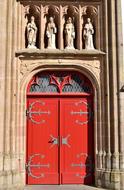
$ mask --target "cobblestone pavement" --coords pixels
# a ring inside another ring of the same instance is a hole
[[[34,186],[30,185],[32,186],[28,186],[23,189],[26,190],[104,190],[104,189],[93,187],[88,186],[84,185],[36,185]]]

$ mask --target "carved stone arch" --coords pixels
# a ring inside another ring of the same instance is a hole
[[[27,70],[27,71],[24,75],[22,81],[20,85],[20,95],[19,100],[20,98],[20,103],[19,114],[20,112],[19,119],[20,117],[19,122],[18,129],[19,131],[21,127],[22,132],[23,130],[24,135],[22,135],[20,141],[23,142],[20,146],[20,153],[22,156],[23,161],[24,159],[23,166],[24,168],[25,166],[25,160],[26,154],[25,156],[26,150],[26,115],[24,114],[26,109],[26,94],[28,85],[32,77],[36,74],[42,71],[52,70],[57,71],[55,70],[60,70],[64,68],[66,68],[65,70],[67,70],[69,69],[73,71],[73,70],[81,73],[87,77],[89,79],[93,86],[94,90],[94,103],[95,101],[94,108],[95,112],[94,113],[95,126],[94,127],[95,133],[93,134],[97,134],[94,136],[95,142],[95,147],[94,149],[96,150],[95,154],[97,154],[97,150],[99,145],[97,145],[99,141],[98,137],[99,138],[101,137],[99,133],[98,135],[100,128],[100,113],[99,109],[100,101],[100,90],[99,81],[97,81],[97,79],[90,70],[84,67],[83,65],[77,64],[72,65],[72,64],[64,64],[64,66],[56,64],[51,64],[53,65],[47,64],[47,65],[42,63],[39,67],[38,65],[34,67],[33,66],[31,70]],[[97,160],[96,161],[96,167],[97,165]],[[95,158],[97,159],[97,157]],[[25,174],[24,176],[26,176]],[[25,182],[25,179],[24,180]],[[66,67],[65,66],[66,65]]]
[[[99,44],[100,37],[98,29],[100,28],[99,23],[99,18],[100,20],[99,16],[99,12],[98,14],[99,10],[97,6],[88,5],[90,6],[86,6],[82,7],[82,21],[83,25],[82,28],[84,28],[85,23],[86,25],[87,19],[88,18],[92,19],[91,20],[92,26],[93,24],[94,31],[93,40],[95,48],[96,49],[100,49],[100,42]],[[84,40],[82,36],[83,42],[83,50],[84,48]],[[83,34],[83,31],[82,32]]]
[[[32,4],[30,5],[31,4],[27,5],[24,7],[24,11],[26,22],[27,25],[30,21],[31,20],[31,16],[34,16],[35,18],[35,22],[38,29],[36,43],[36,47],[39,48],[40,48],[40,31],[41,31],[40,27],[41,23],[40,25],[41,21],[41,9],[39,5],[34,5]],[[27,47],[27,32],[25,28],[25,47]],[[26,26],[25,27],[26,29]]]
[[[34,11],[33,15],[34,14],[35,15],[39,15],[40,17],[41,11],[40,6],[36,5],[26,5],[25,8],[25,16],[29,15],[31,11]]]
[[[24,73],[23,74],[23,75],[20,86],[22,87],[24,84],[24,82],[26,86],[30,80],[33,76],[34,75],[43,70],[61,70],[59,71],[63,70],[63,66],[64,66],[64,70],[68,70],[68,69],[77,71],[85,75],[91,82],[93,86],[96,91],[99,91],[100,87],[100,79],[99,75],[96,75],[96,72],[97,74],[99,69],[100,71],[99,65],[94,71],[93,66],[90,66],[84,63],[85,64],[80,65],[80,63],[74,64],[73,65],[68,63],[69,64],[58,65],[58,63],[57,63],[53,65],[52,65],[41,63],[39,67],[39,64],[32,64],[32,67],[29,68],[28,65],[25,65],[26,68]],[[97,72],[96,70],[97,68]]]
[[[78,7],[77,7],[73,5],[68,5],[70,6],[67,5],[63,7],[63,15],[67,14],[68,12],[69,11],[70,11],[72,15],[78,14],[79,12],[79,11]]]
[[[93,16],[97,16],[98,14],[98,8],[94,6],[93,6],[89,5],[91,6],[86,6],[82,7],[82,15]]]

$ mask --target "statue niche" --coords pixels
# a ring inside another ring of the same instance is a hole
[[[64,48],[67,49],[74,49],[78,47],[77,42],[78,21],[78,14],[79,12],[78,7],[71,5],[63,7],[63,25],[64,27],[63,32]]]
[[[47,25],[46,32],[47,39],[48,43],[46,44],[48,44],[47,48],[50,49],[56,49],[56,36],[57,30],[56,26],[54,22],[54,18],[51,16],[49,19],[49,21]]]
[[[72,24],[72,19],[73,18],[69,17],[66,22],[64,31],[65,35],[65,46],[66,44],[65,49],[74,49],[74,45],[75,33],[75,28],[73,22]]]
[[[99,29],[98,20],[98,11],[97,7],[93,6],[86,6],[82,7],[82,24],[83,22],[82,31],[82,35],[83,49],[90,50],[98,49],[101,46],[97,45],[99,44],[98,27]]]
[[[91,19],[89,18],[87,18],[87,22],[84,27],[83,36],[85,44],[85,49],[88,50],[94,49],[93,38],[94,30],[93,26],[91,22]]]
[[[36,46],[37,33],[38,29],[35,22],[35,17],[33,16],[31,16],[31,20],[27,25],[27,40],[28,44],[27,48],[36,48],[34,49],[38,48]]]

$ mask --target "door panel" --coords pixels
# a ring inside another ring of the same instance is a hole
[[[57,184],[59,183],[58,164],[58,146],[57,142],[58,134],[58,100],[56,99],[48,99],[33,98],[29,98],[27,108],[28,106],[27,117],[27,127],[28,125],[27,131],[28,137],[27,141],[28,146],[27,159],[27,183],[30,184]]]
[[[93,166],[92,162],[93,152],[93,130],[92,113],[92,109],[91,98],[89,98],[85,97],[85,98],[64,99],[60,101],[60,107],[61,113],[60,117],[61,137],[62,135],[61,144],[61,171],[62,183],[64,184],[68,183],[73,184],[91,184],[93,181]]]
[[[28,98],[27,107],[28,108],[27,115],[27,154],[27,184],[87,184],[89,185],[93,183],[93,156],[94,152],[93,147],[93,130],[92,107],[92,98],[89,96],[79,98],[40,98]]]

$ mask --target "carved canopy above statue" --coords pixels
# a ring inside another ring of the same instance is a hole
[[[74,2],[73,5],[68,1],[60,1],[53,4],[48,4],[46,0],[41,2],[37,1],[21,1],[23,9],[24,15],[26,32],[25,39],[25,48],[35,48],[44,49],[46,48],[51,49],[77,49],[81,50],[84,49],[89,50],[98,49],[102,49],[102,44],[100,28],[101,22],[100,24],[101,14],[101,3],[93,3],[93,1],[89,2],[83,1],[79,1],[79,3]],[[34,29],[30,30],[28,29],[30,25],[35,26],[35,32]],[[34,24],[32,24],[31,18],[34,18]],[[31,34],[34,32],[35,36]]]

